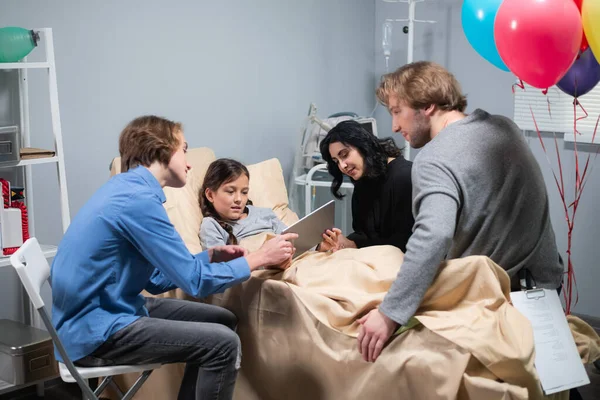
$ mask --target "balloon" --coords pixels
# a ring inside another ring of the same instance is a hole
[[[598,63],[590,49],[586,49],[573,64],[565,76],[557,83],[557,87],[567,94],[575,97],[582,96],[589,92],[597,85],[600,80],[600,64]]]
[[[17,62],[26,56],[37,46],[39,38],[38,33],[24,28],[16,27],[5,27],[0,29],[0,62]]]
[[[518,77],[532,86],[543,89],[553,86],[565,75],[575,60],[579,50],[583,34],[581,16],[575,3],[571,0],[504,0],[500,6],[496,17],[494,31],[496,44],[501,58],[512,72]],[[583,4],[584,8],[591,1],[587,0]]]
[[[600,1],[596,0],[584,0],[582,6],[582,19],[584,31],[589,44],[597,60],[600,59]]]
[[[461,17],[463,30],[467,39],[473,48],[485,59],[495,66],[503,70],[508,72],[509,70],[498,53],[494,39],[494,22],[497,12],[502,0],[465,0],[462,7],[462,13]]]
[[[589,46],[585,33],[584,33],[580,47],[580,51],[583,52],[589,47]],[[583,0],[574,0],[581,14],[582,10],[582,6]]]

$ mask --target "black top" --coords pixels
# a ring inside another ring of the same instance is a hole
[[[406,253],[406,245],[411,234],[414,223],[412,212],[412,187],[411,174],[412,162],[406,160],[401,156],[388,163],[385,175],[377,178],[366,178],[358,180],[355,184],[352,200],[353,233],[347,238],[355,242],[358,248],[377,245],[394,245]]]

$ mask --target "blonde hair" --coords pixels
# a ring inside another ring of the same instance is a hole
[[[376,91],[377,98],[383,105],[388,106],[390,95],[404,101],[412,108],[418,110],[434,105],[441,110],[448,111],[455,110],[463,112],[467,107],[467,97],[463,94],[459,83],[451,73],[441,66],[435,63],[427,61],[420,61],[404,65],[395,71],[382,76],[379,86]]]

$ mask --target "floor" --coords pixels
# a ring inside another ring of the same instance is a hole
[[[590,378],[590,384],[580,388],[579,389],[582,399],[587,400],[600,400],[600,371],[591,365],[587,366],[588,375]]]
[[[67,384],[58,379],[46,382],[45,394],[43,399],[48,400],[81,400],[81,392],[76,384]],[[578,388],[581,400],[600,400],[600,362],[598,362],[598,368],[593,365],[587,365],[586,367],[591,384]],[[3,395],[0,395],[0,400],[37,400],[41,399],[36,394],[35,386],[24,389]],[[600,333],[600,319],[584,316],[580,316],[589,323],[596,331]],[[579,400],[577,399],[572,396],[573,400]]]
[[[65,384],[59,380],[47,382],[44,400],[81,400],[81,393],[76,385],[72,384]],[[596,369],[592,364],[587,368],[591,383],[578,389],[583,400],[600,400],[600,370]],[[35,388],[30,388],[17,393],[12,393],[4,395],[0,395],[0,400],[37,400],[40,398],[35,395]]]

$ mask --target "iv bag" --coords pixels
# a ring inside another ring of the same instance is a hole
[[[388,21],[387,21],[383,24],[382,41],[382,46],[384,54],[384,55],[389,57],[391,53],[392,45],[392,23]]]

